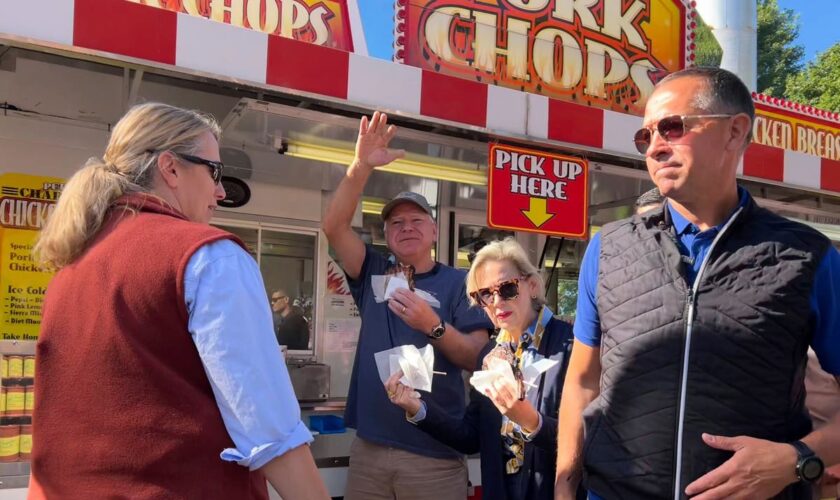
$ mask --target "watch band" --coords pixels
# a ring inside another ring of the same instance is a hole
[[[790,443],[796,450],[800,460],[804,458],[811,456],[815,456],[815,453],[806,444],[799,440]]]
[[[426,335],[429,339],[435,340],[441,338],[445,332],[445,322],[441,321],[438,325],[433,328],[430,333]]]
[[[820,458],[815,454],[811,448],[801,441],[798,440],[790,443],[794,447],[797,452],[798,457],[795,472],[798,479],[803,482],[810,483],[814,483],[818,481],[824,472],[824,464]]]

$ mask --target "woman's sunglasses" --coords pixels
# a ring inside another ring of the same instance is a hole
[[[202,164],[208,167],[212,178],[215,184],[219,184],[223,175],[224,165],[222,162],[214,161],[191,155],[175,152],[172,153],[186,161],[197,164]]]
[[[519,296],[519,278],[515,278],[510,280],[500,283],[493,287],[482,288],[470,293],[470,295],[476,303],[483,307],[492,303],[494,299],[494,295],[498,294],[501,299],[505,301],[513,300]]]
[[[210,174],[215,184],[219,184],[222,178],[224,169],[224,165],[222,162],[209,160],[203,158],[170,150],[171,153],[181,159],[191,163],[206,165],[210,170]],[[158,150],[148,150],[147,152],[151,154],[162,152]]]
[[[687,120],[700,119],[715,119],[728,118],[735,115],[729,114],[704,114],[702,115],[674,115],[665,117],[658,121],[655,125],[656,130],[665,141],[670,142],[683,137],[689,129],[686,123]],[[634,142],[637,150],[640,154],[645,155],[651,144],[653,131],[653,127],[646,127],[638,130],[634,135]]]

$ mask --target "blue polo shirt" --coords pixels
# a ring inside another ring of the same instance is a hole
[[[350,385],[345,415],[346,425],[356,429],[358,437],[385,446],[390,446],[426,456],[441,458],[459,457],[461,454],[436,440],[406,420],[404,410],[389,401],[375,363],[374,354],[398,346],[411,344],[421,349],[430,343],[426,333],[414,330],[390,310],[386,302],[376,303],[371,283],[371,276],[386,274],[393,265],[371,246],[367,246],[365,259],[358,278],[348,282],[360,313],[362,323]],[[465,272],[437,262],[430,272],[414,274],[416,288],[429,292],[440,302],[440,308],[435,310],[441,319],[463,333],[468,333],[481,329],[491,330],[493,326],[482,309],[470,305],[466,293]],[[434,370],[447,373],[432,377],[432,392],[427,396],[456,418],[462,418],[465,407],[465,391],[460,369],[435,349]]]
[[[815,328],[811,345],[816,353],[824,370],[835,375],[840,375],[840,321],[840,253],[831,247],[822,260],[816,273],[810,299]],[[576,318],[574,326],[574,335],[577,340],[591,347],[599,347],[601,334],[596,296],[601,237],[600,233],[594,236],[588,246],[581,265]],[[667,205],[678,239],[680,252],[694,261],[691,267],[687,266],[688,280],[692,284],[715,238],[734,213],[723,224],[701,231],[671,206]],[[745,206],[749,197],[745,189],[739,188],[739,207]]]

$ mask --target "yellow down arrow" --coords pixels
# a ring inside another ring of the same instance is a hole
[[[522,213],[538,228],[553,217],[555,214],[547,212],[547,200],[543,198],[531,198],[530,200],[530,205],[529,210],[522,210]]]

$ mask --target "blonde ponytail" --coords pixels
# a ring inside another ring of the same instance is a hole
[[[54,210],[40,234],[34,249],[35,259],[44,269],[59,269],[73,262],[87,247],[90,241],[99,230],[112,203],[122,195],[131,192],[150,192],[156,179],[156,152],[166,150],[188,154],[195,154],[198,139],[208,131],[218,139],[220,132],[218,125],[213,118],[194,111],[158,103],[148,103],[132,107],[115,126],[102,159],[93,158],[68,180]]]

